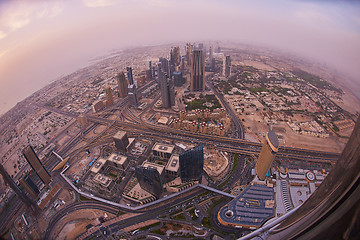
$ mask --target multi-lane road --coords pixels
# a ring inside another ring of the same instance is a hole
[[[261,144],[244,140],[244,130],[240,120],[229,105],[215,89],[212,84],[208,83],[208,87],[213,90],[232,119],[237,135],[233,138],[183,131],[163,126],[160,126],[143,121],[142,116],[145,111],[137,117],[132,111],[129,111],[127,98],[122,99],[111,108],[106,109],[104,113],[95,115],[87,115],[88,120],[93,123],[88,128],[72,137],[62,146],[57,151],[60,155],[64,157],[75,154],[81,150],[88,149],[101,143],[111,142],[113,133],[119,129],[125,129],[130,135],[169,140],[170,141],[181,141],[195,143],[212,146],[219,150],[235,153],[251,155],[255,155],[259,154],[261,148]],[[280,160],[296,160],[308,162],[333,163],[338,159],[339,154],[335,153],[296,148],[284,147],[280,147],[277,157]],[[70,212],[82,209],[97,209],[116,214],[119,209],[99,202],[77,202],[69,205],[58,211],[52,218],[47,229],[45,237],[50,237],[54,227],[59,220],[64,218]],[[192,197],[186,196],[160,207],[145,212],[138,217],[129,219],[126,221],[121,221],[107,227],[105,231],[115,232],[120,229],[145,220],[153,219],[164,210]],[[98,138],[90,139],[84,147],[77,149],[73,149],[78,143],[85,140],[84,137],[99,125],[108,125],[108,131]],[[78,114],[68,112],[43,106],[43,107],[51,111],[77,119]],[[47,164],[47,168],[51,170],[58,160],[51,156]],[[119,110],[121,111],[119,118],[114,120],[108,119],[114,112]],[[149,86],[156,83],[154,81],[139,89],[140,92],[145,90]],[[145,110],[149,110],[160,97],[156,96],[152,103]],[[229,179],[231,183],[235,181],[239,178],[238,173]],[[101,235],[104,229],[99,226],[99,230],[95,234]],[[191,194],[194,196],[205,190],[202,189]],[[242,157],[241,162],[238,167],[242,167],[245,163]]]

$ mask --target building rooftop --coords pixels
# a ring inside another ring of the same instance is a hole
[[[164,117],[160,117],[158,121],[159,124],[167,125],[169,119],[168,118],[163,116]]]
[[[97,160],[90,170],[91,171],[94,173],[98,173],[102,167],[106,162],[106,160],[101,158]]]
[[[108,161],[110,161],[120,165],[122,165],[126,162],[127,158],[128,157],[124,156],[113,153],[113,154],[110,155],[108,159]]]
[[[172,154],[165,168],[166,170],[174,172],[177,172],[179,168],[179,155],[175,154]]]
[[[98,183],[99,183],[105,187],[108,187],[110,185],[111,181],[112,180],[108,177],[102,174],[98,173],[97,173],[94,178],[94,181]]]
[[[126,132],[124,131],[118,131],[113,137],[113,138],[122,139],[126,134]]]
[[[250,227],[260,227],[265,221],[274,216],[275,213],[274,208],[274,189],[261,184],[251,184],[237,197],[229,203],[222,208],[219,213],[219,217],[221,222],[237,226]]]
[[[276,152],[279,147],[279,143],[278,138],[275,132],[272,128],[271,126],[268,133],[266,136],[267,140],[268,140],[269,144],[271,144],[273,148],[275,148],[276,149]],[[274,149],[273,150],[275,151]]]
[[[172,153],[174,149],[174,145],[172,145],[161,143],[157,143],[153,146],[152,150],[153,150],[160,152],[169,153],[171,154]]]
[[[145,161],[146,162],[143,162],[142,166],[145,167],[154,168],[158,171],[160,175],[163,173],[165,167],[161,165],[158,164]]]

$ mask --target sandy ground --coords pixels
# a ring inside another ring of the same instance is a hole
[[[275,71],[275,69],[270,66],[265,64],[261,62],[248,60],[244,60],[244,63],[242,63],[246,66],[251,66],[258,69],[262,70],[271,71]]]
[[[53,234],[53,239],[75,239],[77,236],[86,231],[86,226],[89,224],[95,225],[99,224],[98,217],[104,216],[105,212],[97,210],[79,210],[69,214],[58,223],[57,231]],[[114,215],[107,213],[108,217],[110,218],[114,217]]]
[[[284,122],[281,122],[277,125],[272,126],[279,137],[279,142],[281,146],[295,147],[315,150],[319,150],[333,152],[341,152],[345,145],[347,141],[347,139],[338,138],[330,134],[330,137],[324,138],[320,138],[313,136],[305,134],[299,134],[295,132]],[[243,123],[247,134],[249,134],[254,138],[261,142],[264,140],[264,137],[267,132],[269,128],[264,122],[262,118],[259,115],[255,114],[253,115],[240,115],[239,118],[242,119],[246,119]],[[298,114],[293,117],[300,121],[308,121],[313,119],[305,115]],[[345,130],[343,134],[349,134],[350,130]]]

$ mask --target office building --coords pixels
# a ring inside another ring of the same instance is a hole
[[[34,213],[38,213],[39,209],[36,203],[25,194],[18,186],[14,181],[8,174],[4,168],[2,164],[0,164],[0,173],[3,177],[4,182],[7,183],[20,199],[25,205],[31,208]]]
[[[175,98],[174,85],[171,79],[169,81],[168,79],[162,71],[159,71],[159,77],[161,94],[162,104],[164,108],[169,108],[175,104]]]
[[[83,129],[86,128],[86,127],[88,123],[88,122],[87,118],[85,114],[80,114],[78,118],[78,121],[80,125]]]
[[[137,106],[138,104],[138,100],[139,102],[138,97],[137,90],[135,84],[132,84],[128,86],[128,91],[129,101],[131,106]]]
[[[179,169],[179,155],[175,154],[173,154],[168,161],[166,167],[165,166],[165,171],[168,176],[172,176],[174,177],[178,175]]]
[[[170,73],[169,62],[166,58],[161,57],[160,56],[159,61],[161,65],[161,69],[165,74],[168,77],[170,77]]]
[[[133,74],[132,69],[132,67],[128,67],[126,68],[127,70],[127,74],[128,82],[130,85],[134,84]]]
[[[112,163],[113,166],[119,168],[126,169],[129,163],[128,157],[120,155],[114,153],[110,155],[108,159],[108,162]]]
[[[23,155],[44,184],[49,184],[51,180],[51,176],[42,164],[38,157],[31,146],[28,146],[24,149],[23,154]]]
[[[22,179],[20,179],[20,183],[22,187],[26,190],[33,199],[36,199],[39,193],[40,193],[38,187],[36,185],[28,175],[27,175]]]
[[[231,60],[230,56],[224,56],[223,61],[223,70],[222,72],[223,76],[228,77],[230,76],[231,72]]]
[[[111,87],[107,85],[106,87],[105,85],[104,91],[105,89],[106,99],[106,105],[109,106],[113,105],[114,101],[113,100],[112,91]]]
[[[118,96],[121,98],[123,98],[127,96],[128,94],[128,84],[126,79],[125,76],[124,72],[122,72],[118,74],[116,78],[118,87]]]
[[[204,53],[200,50],[196,50],[194,51],[193,51],[191,56],[190,71],[190,91],[204,91],[205,89],[205,64],[203,54]]]
[[[191,57],[191,54],[193,50],[193,46],[189,43],[187,43],[185,47],[185,53],[186,51],[185,59],[188,65],[189,67],[190,65],[190,63],[191,59],[190,61]]]
[[[115,145],[115,146],[118,151],[125,152],[127,151],[127,146],[129,145],[129,141],[127,135],[128,134],[124,131],[118,131],[113,137],[113,138]]]
[[[98,100],[94,102],[92,106],[93,112],[96,113],[100,111],[104,108],[104,104],[102,100]]]
[[[174,86],[179,87],[181,87],[185,82],[185,78],[183,76],[182,72],[174,72],[173,75],[174,82]]]
[[[153,155],[161,158],[168,159],[169,159],[172,154],[174,150],[174,145],[172,145],[161,143],[155,143],[152,149]]]
[[[202,175],[203,171],[203,163],[204,161],[203,146],[200,145],[190,150],[188,150],[179,155],[180,177],[182,182],[197,181],[201,182]]]
[[[199,43],[198,46],[198,50],[203,50],[204,48],[204,44],[203,43]]]
[[[135,168],[135,174],[141,188],[159,198],[161,194],[163,191],[163,186],[160,174],[159,173],[156,168],[139,166]]]
[[[265,142],[263,143],[261,151],[255,166],[256,170],[256,172],[260,180],[264,180],[266,175],[270,168],[272,163],[275,158],[275,156],[278,151],[279,146],[279,142],[277,136],[271,126],[265,138]]]

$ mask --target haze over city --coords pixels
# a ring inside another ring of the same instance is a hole
[[[32,1],[28,0],[0,1],[0,239],[182,239],[232,240],[237,239],[360,239],[358,219],[360,208],[360,69],[360,3],[356,1],[284,1],[155,0],[151,1],[79,0]]]
[[[74,1],[5,1],[0,2],[0,114],[4,113],[18,102],[50,82],[83,66],[88,65],[90,60],[96,57],[108,54],[114,50],[136,46],[161,44],[166,42],[219,40],[236,42],[268,47],[272,47],[322,62],[354,79],[358,82],[360,55],[360,6],[359,1],[206,1],[202,0],[192,1],[177,1],[167,0],[141,1],[92,0]],[[359,97],[359,90],[354,89],[355,93]]]

